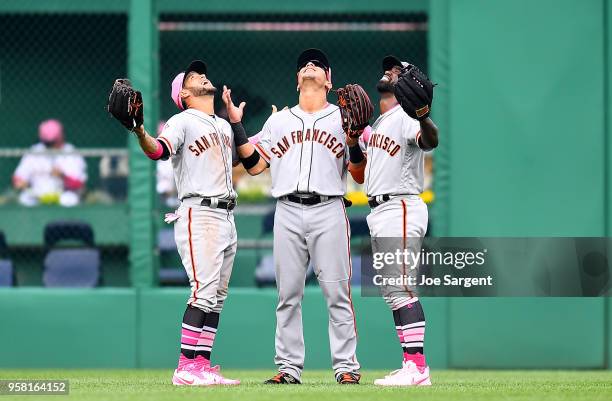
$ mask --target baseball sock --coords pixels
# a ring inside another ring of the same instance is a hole
[[[181,351],[178,365],[179,369],[183,368],[195,358],[197,346],[200,338],[207,314],[203,311],[197,308],[191,306],[187,306],[183,317],[181,335]]]
[[[393,311],[393,315],[397,332],[403,351],[403,361],[413,361],[418,368],[422,369],[426,367],[424,352],[425,316],[420,301],[417,300]]]
[[[213,346],[219,322],[220,314],[215,312],[207,312],[203,328],[197,343],[197,348],[195,352],[195,356],[203,356],[206,360],[210,361]]]

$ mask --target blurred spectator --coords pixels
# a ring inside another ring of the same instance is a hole
[[[161,198],[164,205],[171,208],[178,207],[179,203],[177,191],[175,183],[171,160],[160,161],[157,162],[156,178],[157,177],[156,189]]]
[[[435,195],[433,189],[433,152],[425,152],[424,167],[424,192],[420,195],[424,202],[428,204],[432,203],[435,199]]]
[[[96,201],[104,203],[111,203],[115,201],[124,201],[127,197],[127,179],[129,171],[129,161],[127,155],[106,155],[101,157],[99,165],[100,183],[101,192],[96,194],[97,198]]]
[[[40,204],[59,204],[63,206],[74,206],[78,204],[87,179],[85,158],[75,152],[74,146],[64,141],[63,125],[57,120],[51,119],[42,122],[39,126],[39,142],[32,146],[29,152],[23,156],[13,176],[13,184],[16,189],[20,190],[19,201],[23,206],[34,206]]]
[[[171,208],[175,208],[179,206],[178,194],[177,192],[171,159],[166,160],[159,160],[156,164],[156,189],[161,198],[162,203],[166,206]],[[161,134],[166,122],[164,121],[160,121],[157,128],[157,135]]]

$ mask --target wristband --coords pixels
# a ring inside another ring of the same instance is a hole
[[[349,158],[350,162],[354,164],[358,164],[362,162],[365,158],[363,153],[359,145],[360,144],[357,144],[353,146],[349,146]]]
[[[260,155],[257,151],[253,151],[253,153],[249,156],[245,158],[240,158],[241,161],[245,169],[249,170],[250,169],[257,165],[260,159]]]
[[[248,143],[248,138],[241,122],[236,122],[238,123],[230,123],[232,130],[234,134],[234,142],[237,148],[247,143]]]
[[[160,141],[156,140],[157,147],[156,147],[155,151],[148,153],[150,152],[144,152],[146,156],[153,160],[157,160],[161,158],[164,152],[164,148]]]

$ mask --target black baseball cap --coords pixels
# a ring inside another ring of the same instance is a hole
[[[183,88],[184,83],[187,76],[190,72],[195,72],[199,74],[207,74],[207,67],[205,62],[200,60],[193,60],[189,65],[184,72],[179,73],[172,82],[171,87],[171,97],[173,101],[177,106],[181,110],[186,110],[187,106],[180,96],[180,92]]]
[[[387,55],[389,56],[384,57],[382,63],[383,72],[390,70],[395,66],[397,66],[401,68],[404,66],[402,62],[397,57],[392,55]]]
[[[312,62],[317,62],[321,65],[324,70],[328,71],[330,67],[328,59],[324,52],[322,50],[314,48],[310,48],[303,51],[299,56],[297,60],[297,72],[305,65],[309,62],[314,61]]]
[[[193,60],[189,65],[184,71],[185,75],[183,79],[185,79],[190,72],[195,72],[199,74],[207,74],[207,66],[205,62],[201,60]]]

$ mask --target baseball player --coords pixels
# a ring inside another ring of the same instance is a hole
[[[181,112],[170,118],[157,138],[151,137],[145,130],[143,124],[141,95],[129,86],[129,82],[117,81],[109,99],[109,111],[137,136],[141,148],[148,157],[156,161],[171,158],[180,204],[176,212],[166,216],[166,222],[174,222],[175,239],[180,256],[190,281],[191,291],[183,318],[181,334],[181,349],[178,364],[172,379],[173,385],[237,385],[240,381],[224,378],[217,367],[211,367],[210,358],[222,308],[228,292],[228,286],[237,245],[237,237],[233,213],[236,195],[232,186],[232,158],[233,134],[229,123],[215,115],[213,105],[216,89],[207,76],[207,66],[203,61],[197,60],[191,63],[184,72],[177,75],[172,83],[172,99]]]
[[[269,384],[300,384],[305,355],[301,306],[309,260],[313,261],[317,277],[326,301],[329,315],[329,333],[332,362],[336,380],[342,384],[358,384],[360,379],[359,366],[356,356],[357,336],[350,284],[351,273],[350,230],[343,199],[346,189],[347,154],[345,138],[339,108],[327,102],[327,94],[332,88],[330,64],[325,54],[319,49],[308,49],[300,54],[297,61],[297,87],[300,102],[292,108],[275,113],[268,118],[257,143],[253,147],[240,123],[245,102],[236,107],[232,102],[230,89],[225,88],[223,96],[234,133],[237,150],[243,161],[243,165],[251,175],[255,175],[270,167],[272,179],[271,195],[277,199],[274,223],[274,237],[273,250],[279,299],[276,312],[277,322],[275,341],[276,355],[274,360],[280,372],[264,383]]]
[[[401,61],[396,56],[386,56],[382,62],[384,74],[376,86],[380,96],[380,116],[361,138],[361,146],[356,138],[347,138],[350,157],[349,170],[357,183],[364,183],[372,212],[366,217],[372,239],[373,253],[398,239],[399,245],[415,255],[420,252],[422,240],[426,233],[428,218],[427,206],[419,196],[423,189],[424,153],[438,146],[438,129],[429,116],[434,87],[427,77],[413,66]],[[422,306],[413,288],[383,288],[386,302],[392,310],[396,328],[403,351],[403,367],[382,378],[375,381],[376,385],[391,386],[430,385],[429,371],[423,351],[425,322]]]

